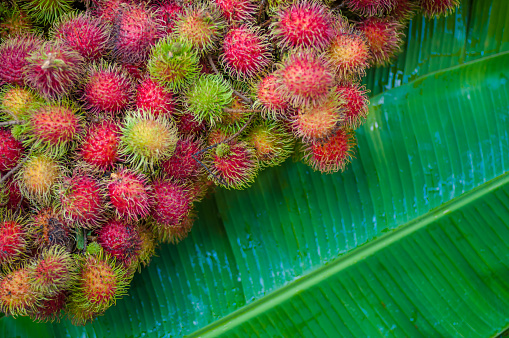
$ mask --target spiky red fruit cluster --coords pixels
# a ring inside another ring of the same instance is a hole
[[[78,154],[84,161],[103,170],[111,168],[118,159],[118,149],[120,141],[120,128],[116,123],[110,120],[104,120],[90,126],[83,141],[82,146]]]
[[[107,253],[114,257],[117,261],[129,266],[136,261],[140,251],[141,241],[138,231],[134,225],[118,220],[112,219],[105,223],[97,233],[97,241]]]
[[[150,190],[146,178],[142,175],[130,170],[123,169],[110,175],[110,180],[107,186],[109,199],[116,212],[119,217],[129,220],[138,220],[148,215],[150,211]]]
[[[40,48],[42,41],[39,37],[31,35],[24,35],[17,37],[8,37],[0,46],[0,60],[2,60],[2,65],[0,68],[0,84],[3,82],[10,84],[21,86],[25,86],[25,79],[24,70],[28,63],[27,58],[31,53]]]
[[[167,89],[156,81],[150,78],[147,78],[138,85],[135,103],[137,108],[142,110],[151,111],[156,117],[160,115],[170,116],[175,113],[175,103],[173,97],[173,92],[169,89]]]
[[[12,134],[11,130],[3,129],[0,128],[0,173],[7,171],[13,168],[16,164],[22,155],[24,150],[21,142],[15,139]]]
[[[256,1],[250,0],[214,0],[221,10],[223,14],[229,22],[245,22],[251,19],[254,14],[256,13],[257,5]]]
[[[191,207],[191,200],[188,192],[182,184],[174,182],[169,179],[159,179],[153,183],[153,203],[152,216],[158,225],[158,228],[162,227],[163,228],[177,226],[187,215],[190,211]]]
[[[202,153],[198,154],[203,146],[201,140],[197,139],[194,140],[190,138],[183,138],[178,141],[174,154],[167,160],[162,163],[161,166],[166,174],[176,180],[183,182],[187,180],[193,180],[198,178],[202,171],[201,165],[193,158],[193,154],[197,154],[194,156],[201,161],[203,156]]]

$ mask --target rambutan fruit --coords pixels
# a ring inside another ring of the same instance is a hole
[[[419,0],[419,4],[424,15],[429,18],[432,18],[440,16],[446,16],[454,12],[459,5],[461,0]]]
[[[146,78],[137,86],[137,93],[135,101],[136,107],[138,109],[149,111],[156,117],[160,115],[166,116],[170,116],[174,114],[176,104],[173,98],[173,93],[171,90],[167,89],[156,81],[150,78]]]
[[[233,28],[225,35],[223,42],[223,53],[220,57],[220,61],[227,71],[234,77],[241,79],[248,79],[258,74],[262,71],[270,64],[272,55],[270,51],[270,46],[267,41],[260,32],[259,29],[245,25]]]
[[[50,24],[56,20],[59,16],[72,10],[72,0],[28,0],[23,4],[22,9],[36,22],[45,25]]]
[[[8,11],[4,14],[0,23],[0,39],[4,39],[10,36],[18,36],[24,34],[28,32],[33,32],[35,29],[32,22],[26,13],[22,11],[15,5],[5,2],[5,7],[6,5]]]
[[[28,88],[13,86],[5,86],[0,93],[0,117],[7,120],[23,120],[30,112],[41,100],[33,91]]]
[[[232,102],[232,98],[233,92],[231,87],[221,75],[202,75],[190,89],[186,92],[185,103],[188,111],[192,113],[198,121],[207,121],[212,127],[225,115],[224,108]]]
[[[4,207],[9,211],[13,211],[18,210],[18,206],[22,210],[26,210],[29,206],[28,200],[24,199],[22,195],[18,185],[18,181],[14,180],[12,176],[11,176],[0,185],[0,199],[1,203],[0,204]],[[2,200],[2,194],[5,199]]]
[[[163,226],[159,224],[152,224],[153,230],[155,234],[156,238],[159,242],[177,244],[187,237],[191,230],[194,222],[195,217],[191,211],[189,214],[185,216],[179,224],[170,226],[171,225],[165,225]]]
[[[80,79],[83,71],[83,59],[80,54],[58,40],[57,42],[46,42],[38,49],[30,53],[29,57],[26,58],[27,63],[24,69],[25,82],[43,96],[48,99],[57,99],[67,95],[73,89]]]
[[[0,44],[0,58],[2,61],[2,67],[0,67],[0,83],[3,82],[14,85],[23,86],[25,85],[25,78],[24,69],[29,63],[27,57],[33,52],[39,49],[42,43],[42,39],[34,35],[23,35],[18,37],[16,36],[9,37]]]
[[[209,146],[217,144],[225,141],[234,134],[232,134],[232,133],[219,128],[214,128],[210,130],[210,131],[207,138],[207,145]]]
[[[133,82],[127,72],[122,68],[116,65],[108,64],[104,62],[100,62],[89,67],[86,77],[82,92],[81,100],[82,100],[86,109],[94,114],[101,113],[109,115],[117,115],[129,107],[134,97],[135,89]]]
[[[333,34],[333,18],[328,7],[318,1],[308,0],[301,0],[287,6],[282,7],[275,17],[275,21],[271,26],[270,32],[281,48],[309,48],[321,50],[329,44]]]
[[[318,141],[322,141],[333,135],[336,130],[340,128],[345,118],[345,110],[343,107],[344,102],[333,92],[326,101],[318,105],[306,107],[298,109],[297,113],[290,118],[292,129],[295,135],[300,138],[305,142]]]
[[[334,135],[322,143],[318,142],[309,144],[303,151],[304,155],[304,162],[314,169],[324,173],[330,173],[344,170],[346,166],[350,161],[352,157],[353,148],[355,144],[353,133],[347,129],[339,129]]]
[[[60,315],[62,311],[66,305],[68,293],[66,291],[62,291],[51,297],[46,297],[46,299],[41,300],[38,305],[29,309],[28,313],[31,319],[37,322],[52,322],[56,320],[59,321]]]
[[[155,254],[156,243],[154,234],[150,228],[148,227],[146,223],[141,223],[143,224],[138,224],[136,228],[138,233],[138,236],[140,240],[139,252],[138,257],[138,265],[141,270],[141,266],[145,267],[149,265],[151,259]]]
[[[208,153],[206,164],[214,175],[209,176],[216,184],[227,188],[240,189],[245,188],[250,186],[257,174],[258,168],[258,162],[254,151],[247,143],[241,142],[229,144],[223,143]]]
[[[244,139],[248,144],[254,148],[256,156],[258,159],[261,167],[266,167],[275,166],[281,164],[292,154],[295,142],[293,136],[282,127],[279,122],[271,120],[259,120],[250,128]]]
[[[100,18],[103,22],[110,23],[114,21],[116,17],[119,13],[123,5],[129,4],[133,1],[129,0],[98,0],[96,4],[93,7],[91,12],[94,17]]]
[[[392,17],[404,24],[408,23],[416,13],[419,8],[419,3],[412,0],[396,0],[396,4],[393,10],[388,15]]]
[[[96,233],[97,237],[97,243],[99,243],[105,252],[127,267],[131,267],[132,265],[137,263],[141,246],[141,240],[135,225],[131,224],[115,219],[111,219],[104,224]]]
[[[25,267],[20,267],[20,268],[4,273],[0,277],[0,310],[7,315],[10,315],[14,317],[20,315],[26,315],[30,309],[37,306],[41,298],[42,297],[31,288],[28,269]]]
[[[86,135],[83,139],[80,150],[78,152],[78,157],[94,167],[104,170],[111,169],[118,160],[119,159],[118,150],[120,142],[120,128],[113,120],[103,120],[101,121],[90,125],[86,131]]]
[[[308,52],[299,52],[294,54],[290,54],[277,73],[279,89],[284,98],[297,107],[311,104],[315,105],[325,101],[331,88],[334,83],[334,77],[329,62],[324,57]]]
[[[80,259],[80,269],[78,274],[77,281],[71,288],[71,294],[69,295],[71,312],[75,319],[88,319],[93,318],[94,314],[102,312],[115,303],[117,299],[126,294],[128,286],[129,280],[126,268],[119,264],[115,264],[115,260],[107,254],[101,253],[97,255],[87,255]]]
[[[199,121],[195,119],[194,115],[188,112],[184,112],[176,115],[176,123],[179,133],[185,136],[194,136],[198,137],[202,135],[206,132],[207,128],[205,121]]]
[[[156,17],[161,25],[162,26],[159,34],[161,38],[174,32],[175,28],[175,23],[179,16],[184,12],[184,8],[180,4],[173,0],[167,1],[162,0],[156,1],[153,5],[154,10],[155,8]]]
[[[54,157],[47,154],[36,154],[31,156],[16,175],[16,179],[22,195],[32,202],[41,203],[47,202],[53,194],[53,188],[62,176],[65,170],[61,165]]]
[[[396,5],[396,0],[345,0],[344,3],[348,8],[351,11],[362,16],[368,17],[369,16],[381,16],[388,13],[393,10]]]
[[[253,0],[214,0],[214,1],[220,9],[222,13],[229,23],[242,23],[251,20],[254,16],[258,7],[258,3]]]
[[[4,129],[0,128],[0,173],[6,172],[15,167],[17,163],[23,154],[24,150],[22,143],[18,140],[14,138],[10,129]]]
[[[327,55],[340,78],[344,79],[355,78],[359,78],[365,76],[365,69],[369,66],[370,52],[367,40],[360,31],[354,29],[348,26],[338,26],[336,29],[330,45],[327,51]]]
[[[77,267],[75,261],[70,252],[66,251],[65,247],[59,246],[53,246],[43,250],[39,257],[33,260],[27,267],[29,275],[29,281],[32,288],[35,292],[46,297],[53,296],[69,288],[72,283],[77,271]]]
[[[110,35],[110,27],[100,19],[91,16],[90,13],[71,13],[61,17],[53,25],[51,32],[52,39],[62,40],[68,46],[77,51],[83,57],[85,61],[90,62],[97,61],[106,55],[108,51]]]
[[[199,139],[194,139],[189,137],[178,139],[174,154],[167,160],[161,163],[161,167],[168,177],[169,177],[176,181],[182,182],[195,179],[202,173],[202,167],[192,156],[197,153],[196,158],[201,161],[202,159],[202,154],[197,154],[203,147],[203,142]]]
[[[76,170],[72,176],[64,178],[58,188],[58,194],[60,197],[60,207],[66,221],[70,225],[87,229],[97,226],[104,218],[105,204],[105,193],[102,184],[91,175],[81,170]]]
[[[178,139],[177,130],[173,122],[162,116],[156,118],[152,113],[141,110],[129,112],[126,117],[121,132],[120,153],[126,156],[126,162],[131,164],[136,169],[144,169],[153,168],[156,164],[172,155],[175,149]]]
[[[148,70],[151,77],[172,90],[177,91],[184,87],[193,81],[199,72],[199,57],[196,49],[194,49],[191,43],[185,40],[181,41],[169,36],[158,41],[152,50],[152,54],[148,62]]]
[[[234,133],[241,129],[245,125],[249,119],[254,113],[243,101],[236,96],[234,96],[231,104],[226,108],[225,107],[224,113],[218,125],[219,128],[224,130],[229,133]]]
[[[88,309],[84,309],[78,306],[70,297],[69,294],[67,303],[65,308],[65,312],[68,318],[74,326],[82,326],[93,320],[101,314],[101,312],[96,312]]]
[[[158,30],[159,26],[155,18],[153,11],[144,4],[133,4],[122,4],[116,15],[114,22],[112,38],[113,52],[113,57],[120,62],[142,62],[147,60],[151,48],[156,42],[160,35]]]
[[[185,186],[172,180],[162,178],[164,179],[157,179],[153,184],[153,202],[152,217],[155,222],[154,228],[159,232],[164,233],[167,228],[179,225],[181,222],[188,214],[191,211],[192,205],[189,193],[185,187]]]
[[[358,23],[357,27],[366,37],[370,50],[371,60],[371,64],[378,66],[383,66],[389,63],[396,53],[400,50],[404,33],[402,32],[403,26],[396,19],[390,18],[384,18],[370,17]]]
[[[290,108],[289,102],[281,93],[277,77],[275,74],[270,74],[259,81],[255,86],[254,90],[256,94],[256,100],[253,106],[262,110],[262,116],[274,119],[281,116],[284,116],[286,111]]]
[[[119,63],[120,66],[127,71],[131,78],[137,82],[140,82],[144,80],[148,74],[147,71],[147,63],[145,60],[144,62],[132,63],[127,62],[123,62]]]
[[[181,14],[175,24],[175,34],[180,40],[189,42],[193,48],[204,54],[215,48],[216,44],[221,38],[223,36],[226,25],[217,6],[212,3],[203,3],[197,3],[186,8],[183,14]]]
[[[0,222],[0,265],[5,266],[11,264],[23,256],[27,250],[29,244],[30,236],[29,230],[26,226],[24,219],[12,216],[13,215],[9,212],[2,211],[2,218]]]
[[[150,211],[150,187],[144,174],[141,174],[129,169],[123,168],[111,174],[107,184],[109,200],[115,211],[116,215],[123,219],[136,221],[148,215]]]
[[[38,211],[32,218],[29,225],[32,230],[32,236],[34,244],[34,247],[41,248],[48,248],[56,246],[68,247],[72,241],[71,236],[71,230],[59,212],[53,207],[46,207]]]
[[[33,149],[41,148],[56,154],[62,154],[70,148],[73,142],[78,139],[83,129],[83,119],[78,110],[71,102],[62,101],[42,105],[33,112],[29,118],[25,132],[27,136],[24,141],[25,146],[33,145]]]
[[[343,107],[345,108],[345,113],[344,126],[350,129],[355,129],[365,122],[368,112],[368,106],[369,102],[365,88],[355,83],[343,83],[338,86],[336,90],[340,97],[345,103]]]

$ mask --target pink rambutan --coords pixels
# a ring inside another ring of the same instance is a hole
[[[396,0],[345,0],[344,3],[351,11],[362,16],[380,16],[388,13],[393,10],[396,5]]]
[[[396,19],[390,18],[385,18],[369,17],[359,23],[357,27],[366,37],[370,49],[371,59],[371,63],[377,66],[382,66],[388,64],[393,57],[400,49],[402,42],[402,38],[404,34],[402,31],[403,26]]]
[[[113,55],[119,62],[139,62],[146,61],[149,55],[151,47],[153,46],[160,36],[158,23],[152,10],[143,4],[122,4],[115,18],[114,22],[112,39],[113,49]]]
[[[39,92],[44,97],[50,99],[56,99],[69,94],[79,81],[83,71],[83,59],[80,54],[64,44],[60,41],[45,42],[40,48],[32,52],[27,59],[27,63],[24,69],[25,80],[28,85]]]
[[[11,264],[22,256],[28,248],[30,236],[23,220],[19,218],[14,218],[7,214],[5,218],[0,223],[0,265]]]
[[[111,169],[118,159],[118,150],[120,139],[120,127],[114,122],[110,120],[102,120],[102,121],[91,125],[87,130],[80,149],[78,153],[79,158],[81,158],[86,162],[102,170]]]
[[[61,209],[64,216],[67,221],[74,226],[85,228],[90,228],[98,225],[103,218],[105,201],[103,188],[99,181],[98,181],[90,175],[78,171],[71,177],[65,177],[59,187],[60,205]]]
[[[258,168],[258,162],[254,150],[242,141],[230,144],[223,143],[208,153],[207,164],[210,170],[215,175],[210,175],[210,178],[217,184],[227,188],[240,189],[250,186],[257,174]]]
[[[166,1],[162,0],[154,2],[153,7],[156,11],[155,12],[156,17],[162,27],[159,33],[160,37],[173,33],[175,29],[175,23],[179,16],[184,12],[184,7],[173,0]]]
[[[270,74],[261,80],[256,86],[256,95],[257,99],[255,103],[256,107],[261,109],[264,116],[270,117],[273,119],[285,115],[286,110],[290,108],[288,100],[284,98],[283,94],[279,90],[280,86],[276,75]]]
[[[29,224],[33,232],[33,238],[34,246],[38,248],[47,248],[58,245],[58,246],[67,247],[71,242],[71,229],[65,221],[60,213],[54,207],[47,207],[40,210],[34,215]]]
[[[184,112],[176,116],[176,123],[179,133],[188,136],[200,136],[204,134],[207,129],[206,121],[200,121],[196,120],[193,114],[188,112]]]
[[[312,143],[304,150],[304,162],[309,165],[315,170],[325,173],[330,173],[344,170],[346,165],[349,163],[352,157],[353,148],[355,144],[352,132],[346,129],[339,129],[336,133],[325,142],[321,143],[320,142]]]
[[[202,166],[191,156],[196,154],[196,158],[201,161],[202,159],[202,154],[197,154],[203,147],[203,142],[199,139],[188,138],[181,138],[177,143],[174,154],[166,161],[162,162],[161,167],[165,173],[175,181],[183,182],[187,180],[195,180],[202,172]]]
[[[245,22],[250,20],[255,14],[258,7],[256,1],[252,0],[214,0],[221,10],[223,14],[230,23],[239,22]]]
[[[446,16],[452,13],[460,4],[460,0],[419,0],[419,4],[423,13],[426,17],[431,18],[441,16]]]
[[[23,154],[24,150],[22,143],[14,138],[10,129],[4,129],[0,128],[0,172],[6,172],[13,168]]]
[[[331,59],[331,64],[336,70],[340,78],[344,79],[355,78],[359,78],[365,76],[365,69],[369,66],[370,51],[367,40],[363,34],[359,31],[347,26],[338,26],[335,31],[334,37],[332,38],[331,43],[327,51],[327,56]]]
[[[134,97],[134,85],[131,79],[125,70],[119,66],[108,64],[103,62],[93,65],[89,68],[83,90],[81,99],[84,103],[86,109],[93,113],[104,113],[110,115],[118,114],[128,108]]]
[[[116,172],[112,173],[108,182],[107,183],[108,194],[110,202],[118,216],[123,219],[132,220],[136,221],[148,215],[150,211],[150,188],[146,178],[144,175],[128,169],[121,169]]]
[[[366,119],[368,112],[368,106],[369,102],[365,88],[355,83],[343,83],[338,86],[336,90],[340,97],[345,103],[343,107],[345,108],[345,113],[344,126],[351,129],[354,129],[360,126]]]
[[[137,81],[142,81],[146,78],[147,74],[147,66],[146,62],[136,62],[132,63],[128,62],[120,62],[119,65],[124,69],[125,69],[132,79],[136,80]]]
[[[323,49],[328,45],[333,34],[333,18],[327,6],[317,1],[307,0],[301,0],[282,8],[276,16],[276,20],[271,26],[271,33],[282,48],[311,48],[319,50]]]
[[[300,52],[289,55],[277,73],[279,89],[284,98],[297,107],[312,104],[318,104],[326,100],[329,91],[334,83],[334,77],[329,64],[324,57],[308,52]]]
[[[173,115],[175,112],[175,102],[173,98],[173,92],[166,88],[156,81],[150,78],[147,78],[138,85],[136,99],[136,108],[143,110],[150,111],[156,117],[160,115],[169,116]]]
[[[165,228],[179,225],[183,219],[187,216],[190,211],[192,206],[190,196],[188,192],[182,184],[164,178],[162,179],[157,179],[153,184],[153,203],[152,216],[158,227]]]
[[[104,22],[108,23],[113,22],[116,17],[121,9],[123,5],[129,4],[133,1],[129,0],[98,0],[92,10],[93,16],[100,18]]]
[[[107,54],[110,35],[109,26],[100,19],[92,17],[89,13],[83,13],[79,14],[71,13],[58,18],[58,22],[54,23],[51,33],[52,38],[63,41],[68,46],[77,51],[87,61],[97,61]]]
[[[0,45],[0,60],[2,60],[2,65],[0,68],[0,83],[4,82],[10,84],[21,86],[25,86],[25,78],[24,69],[29,62],[27,58],[31,53],[39,49],[43,41],[38,36],[28,35],[23,35],[21,36],[14,36],[6,38]]]
[[[137,262],[141,247],[141,239],[135,225],[118,220],[114,219],[108,221],[96,232],[97,236],[97,241],[105,251],[119,262],[123,263],[127,267],[128,267]]]
[[[243,24],[242,26],[231,29],[224,38],[223,43],[223,53],[220,58],[220,61],[227,70],[235,77],[239,79],[244,78],[250,78],[258,74],[270,64],[271,60],[270,46],[267,41],[262,35],[258,29],[244,25]]]

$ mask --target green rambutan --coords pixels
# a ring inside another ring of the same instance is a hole
[[[197,153],[196,158],[201,161],[202,157],[202,154],[197,154],[203,147],[203,142],[199,139],[195,139],[188,137],[187,137],[178,140],[174,154],[167,160],[161,163],[161,167],[166,175],[176,181],[180,182],[184,182],[187,180],[193,180],[198,178],[202,173],[202,167],[192,156]]]
[[[23,86],[25,85],[25,78],[24,69],[30,62],[27,58],[31,53],[39,49],[42,43],[42,39],[40,37],[33,35],[22,35],[20,36],[14,36],[6,38],[0,45],[0,58],[2,61],[2,67],[0,67],[0,83],[3,82],[14,85]]]
[[[38,305],[30,309],[28,313],[31,319],[37,322],[52,322],[56,320],[59,321],[60,317],[61,311],[65,308],[68,294],[66,291],[62,291],[51,297],[46,297],[46,299],[41,300]]]
[[[56,20],[59,16],[72,10],[72,0],[27,0],[21,8],[36,22],[45,25],[50,24]]]
[[[10,265],[25,255],[29,245],[30,237],[29,228],[27,228],[25,220],[19,217],[15,217],[9,212],[2,211],[0,222],[0,266],[5,266]]]
[[[22,143],[18,140],[14,138],[10,129],[6,129],[0,128],[0,173],[8,171],[15,167],[17,163],[23,154],[24,150]]]
[[[318,142],[309,144],[303,151],[304,155],[304,162],[314,169],[324,173],[330,173],[344,170],[346,166],[350,161],[352,157],[353,148],[355,145],[354,137],[352,132],[346,129],[338,129],[334,135],[322,143]]]
[[[294,145],[295,141],[291,133],[287,132],[280,124],[279,122],[271,120],[258,120],[249,130],[244,139],[248,144],[254,148],[256,156],[258,159],[260,166],[265,167],[275,166],[284,162],[293,152]]]
[[[290,54],[277,73],[278,82],[280,86],[279,89],[284,98],[297,107],[308,105],[316,105],[326,100],[328,94],[334,83],[334,77],[328,60],[321,56],[317,56],[309,52],[299,52],[294,54]]]
[[[285,115],[286,111],[290,108],[289,102],[281,92],[277,77],[274,73],[265,77],[256,84],[254,90],[256,93],[256,99],[254,106],[262,110],[262,116],[274,119]]]
[[[110,31],[110,26],[100,19],[92,16],[88,13],[77,13],[73,12],[61,17],[54,23],[50,34],[52,39],[61,40],[68,46],[75,50],[88,62],[97,61],[106,55],[109,47]]]
[[[94,167],[104,170],[111,169],[118,160],[119,159],[118,150],[120,142],[120,128],[113,120],[103,120],[101,121],[90,125],[86,131],[86,135],[83,139],[81,146],[78,152],[78,157]]]
[[[384,15],[388,13],[395,8],[397,0],[345,0],[344,3],[351,11],[362,16],[380,16]]]
[[[151,77],[172,90],[177,91],[191,83],[199,73],[199,57],[197,52],[189,41],[181,41],[169,36],[158,41],[152,50],[152,54],[148,62],[148,70]]]
[[[238,79],[247,79],[257,75],[267,67],[271,62],[272,57],[267,39],[261,34],[259,29],[245,25],[230,29],[223,40],[223,53],[220,57],[220,61],[232,76]]]
[[[207,121],[212,127],[225,115],[224,108],[232,102],[233,91],[231,87],[221,75],[202,75],[190,89],[186,93],[185,102],[187,110],[193,114],[198,121]]]
[[[318,1],[310,0],[299,0],[287,6],[281,7],[275,18],[275,22],[272,23],[270,32],[281,48],[310,48],[320,50],[326,47],[329,43],[333,34],[333,18],[328,7]]]
[[[155,180],[152,185],[153,189],[153,202],[152,217],[155,223],[152,225],[156,232],[163,235],[163,240],[165,240],[167,231],[168,228],[178,226],[191,210],[192,206],[190,195],[185,186],[172,180],[163,178]]]
[[[81,227],[87,229],[97,226],[104,219],[105,205],[105,192],[102,184],[91,175],[83,170],[77,169],[71,177],[65,177],[59,185],[58,190],[58,194],[60,197],[60,208],[64,217],[69,224],[75,227]]]
[[[27,267],[29,275],[28,278],[32,289],[37,293],[46,297],[54,296],[60,292],[64,291],[70,287],[77,271],[75,260],[69,252],[63,246],[53,246],[43,250],[39,257],[33,260]]]
[[[146,176],[129,169],[122,168],[111,174],[107,184],[108,194],[110,202],[117,216],[122,219],[138,221],[141,218],[143,218],[149,214],[150,210],[150,189]]]
[[[152,79],[150,78],[146,78],[137,86],[137,93],[135,101],[137,109],[142,110],[151,111],[152,113],[156,117],[160,115],[166,116],[170,116],[177,112],[175,108],[176,104],[173,98],[173,92]]]
[[[162,116],[156,117],[151,113],[141,110],[129,112],[126,117],[121,132],[120,153],[126,156],[126,162],[131,164],[133,168],[146,170],[153,167],[161,161],[168,158],[172,155],[175,149],[178,138],[177,129],[173,122]]]
[[[71,312],[76,320],[83,319],[87,320],[93,318],[95,314],[102,312],[115,303],[117,299],[126,294],[129,282],[129,277],[126,268],[119,264],[115,264],[115,260],[107,254],[100,253],[97,255],[87,255],[80,258],[80,267],[76,282],[71,288],[71,294],[69,295]]]
[[[21,267],[11,271],[9,271],[0,275],[0,310],[7,315],[15,317],[19,315],[27,315],[30,308],[36,307],[42,297],[31,288],[28,269],[25,267]]]
[[[73,50],[62,42],[58,41],[44,43],[41,47],[31,53],[26,59],[27,63],[24,69],[25,82],[43,96],[48,99],[57,99],[67,95],[76,85],[80,79],[83,71],[83,59],[79,53]]]
[[[22,195],[32,202],[43,204],[49,200],[53,194],[53,189],[55,185],[63,175],[65,169],[53,156],[46,154],[36,154],[31,156],[16,175],[16,179],[20,188]]]
[[[461,0],[419,0],[419,4],[424,15],[429,18],[432,18],[440,16],[446,16],[454,12],[459,5]]]
[[[128,73],[124,69],[119,66],[100,62],[100,63],[91,65],[88,70],[85,82],[83,86],[81,99],[84,103],[85,108],[93,114],[103,113],[107,115],[118,115],[130,106],[133,100],[135,92],[134,84]]]
[[[115,17],[112,36],[113,54],[114,58],[121,62],[128,62],[133,63],[146,61],[152,47],[156,42],[159,37],[159,25],[155,18],[154,12],[143,3],[138,4],[133,3],[129,4],[122,4]]]
[[[28,88],[13,86],[5,86],[0,93],[0,118],[7,120],[23,120],[37,104],[39,104],[41,100],[33,91]]]
[[[32,236],[35,247],[40,249],[53,247],[54,246],[69,247],[72,241],[71,234],[71,230],[59,212],[53,207],[46,207],[41,209],[34,215],[29,223],[29,225],[32,230]]]
[[[216,5],[212,3],[199,2],[186,8],[183,14],[181,14],[175,24],[175,35],[182,41],[189,41],[193,48],[204,54],[216,47],[216,43],[222,38],[226,24],[223,20],[220,11]]]
[[[229,23],[243,23],[252,20],[255,14],[258,7],[257,1],[253,0],[214,0],[214,1],[220,9],[222,13]]]
[[[371,60],[371,64],[378,66],[383,66],[389,63],[396,53],[400,50],[404,34],[402,31],[403,25],[395,19],[391,18],[384,18],[370,17],[358,23],[357,27],[366,37],[370,50]]]
[[[216,184],[227,188],[240,189],[245,188],[250,186],[257,174],[258,168],[258,162],[254,150],[242,141],[230,144],[223,143],[207,153],[207,159],[206,163],[213,174],[209,176]]]
[[[336,87],[336,90],[340,97],[345,103],[343,107],[345,108],[345,113],[344,126],[351,129],[355,129],[365,122],[368,112],[368,106],[369,102],[365,88],[355,83],[343,83]]]
[[[244,102],[236,96],[234,96],[231,104],[226,108],[222,117],[218,125],[219,128],[224,130],[228,133],[234,133],[241,129],[245,125],[249,119],[254,113]]]
[[[132,265],[137,263],[141,246],[141,240],[135,224],[126,223],[116,219],[111,219],[104,224],[96,233],[97,237],[97,243],[99,243],[105,252],[122,264],[126,267],[132,267]]]

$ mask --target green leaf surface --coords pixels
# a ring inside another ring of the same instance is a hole
[[[404,52],[393,66],[370,71],[365,83],[373,94],[368,121],[357,133],[356,158],[343,174],[321,175],[303,164],[287,162],[283,166],[263,171],[252,188],[242,191],[218,190],[214,198],[207,199],[198,206],[199,218],[189,238],[177,246],[163,246],[150,266],[135,277],[130,292],[103,316],[85,327],[74,327],[68,321],[52,324],[36,324],[25,318],[0,318],[0,335],[4,337],[105,337],[180,336],[187,334],[198,336],[329,336],[336,334],[347,336],[490,336],[502,331],[509,323],[508,255],[509,203],[509,127],[509,3],[505,0],[464,0],[455,15],[436,20],[417,18],[409,25]]]

